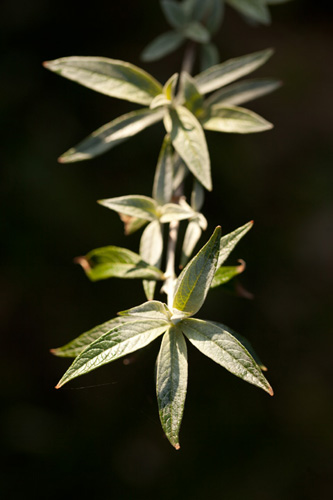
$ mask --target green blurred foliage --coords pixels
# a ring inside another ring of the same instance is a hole
[[[157,2],[105,2],[79,10],[75,3],[33,0],[29,2],[3,0],[0,7],[2,74],[0,83],[2,243],[1,300],[2,349],[1,448],[5,461],[1,471],[1,491],[7,499],[90,495],[94,498],[210,498],[274,500],[299,500],[331,497],[330,463],[333,451],[331,362],[332,338],[332,179],[331,100],[332,6],[297,0],[273,9],[273,26],[251,28],[228,8],[222,30],[215,39],[223,59],[274,46],[277,53],[258,75],[282,78],[285,87],[253,104],[251,108],[274,123],[274,130],[266,133],[242,137],[209,133],[208,141],[213,167],[214,194],[207,196],[204,209],[211,228],[221,223],[224,234],[253,218],[256,226],[238,247],[233,259],[245,259],[248,268],[240,278],[241,285],[255,294],[252,302],[212,289],[200,315],[231,325],[251,340],[269,370],[268,374],[276,393],[273,399],[233,377],[189,346],[189,390],[181,435],[182,451],[172,450],[160,429],[154,391],[153,368],[159,341],[130,357],[125,365],[120,359],[59,391],[52,389],[69,362],[51,357],[47,349],[61,345],[91,327],[114,316],[116,312],[144,300],[140,282],[105,281],[91,284],[72,260],[93,248],[110,244],[138,249],[138,235],[124,237],[122,224],[116,215],[97,205],[96,200],[131,193],[150,195],[155,164],[162,140],[162,127],[155,127],[103,157],[81,164],[59,165],[55,158],[106,121],[132,109],[131,105],[101,96],[51,74],[42,68],[41,61],[69,55],[101,55],[139,63],[139,55],[147,42],[168,28]],[[159,62],[143,66],[162,82],[180,67],[182,51]]]

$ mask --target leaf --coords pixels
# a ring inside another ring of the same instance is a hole
[[[149,105],[153,98],[157,95],[162,92],[162,86],[150,74],[132,64],[123,61],[99,57],[85,57],[73,56],[45,62],[44,66],[48,69],[91,89],[106,95],[136,103],[145,105]]]
[[[174,220],[183,220],[191,218],[195,213],[189,205],[185,204],[178,204],[171,203],[164,205],[161,209],[161,213],[160,220],[162,223],[166,223],[170,222]]]
[[[219,253],[221,228],[218,226],[209,240],[183,270],[177,279],[173,304],[174,314],[179,317],[192,316],[200,309],[205,300],[215,273]]]
[[[173,100],[175,96],[179,75],[180,74],[176,73],[169,78],[163,87],[163,93],[169,101]]]
[[[109,332],[103,335],[84,350],[74,361],[55,388],[59,388],[69,381],[77,377],[87,373],[103,365],[135,351],[146,346],[167,330],[168,326],[168,322],[161,320],[149,320],[145,319],[131,322],[127,322],[114,328]]]
[[[175,325],[164,334],[162,341],[156,364],[156,388],[160,419],[164,431],[169,441],[176,449],[180,449],[179,440],[179,431],[181,424],[184,408],[187,390],[188,368],[186,343],[182,333]]]
[[[261,23],[265,25],[270,25],[271,19],[269,11],[263,0],[226,0],[228,4],[247,17]]]
[[[201,184],[195,179],[194,179],[192,192],[191,195],[191,205],[193,209],[197,212],[199,212],[203,206],[205,193],[203,188]]]
[[[207,28],[211,34],[215,34],[218,30],[223,20],[224,12],[224,4],[225,3],[220,0],[213,0],[213,2],[211,2],[211,8],[208,16],[207,16],[205,24]]]
[[[156,201],[149,197],[144,196],[140,195],[127,195],[108,199],[100,200],[99,199],[98,203],[103,206],[119,213],[143,219],[150,221],[156,219],[157,215],[157,205]]]
[[[201,71],[204,71],[213,66],[218,64],[219,62],[219,53],[217,48],[215,44],[211,43],[206,43],[208,44],[202,44],[200,50],[200,65]]]
[[[236,276],[244,271],[246,266],[244,261],[238,261],[241,263],[237,266],[223,266],[218,269],[215,274],[213,280],[211,284],[211,288],[214,288],[218,286],[223,285],[228,282]]]
[[[243,237],[253,226],[253,221],[251,221],[246,224],[238,228],[232,232],[225,235],[221,238],[220,243],[220,251],[217,265],[217,269],[223,264],[229,255],[238,243]]]
[[[165,112],[164,109],[153,109],[146,108],[131,112],[121,116],[99,128],[76,146],[70,149],[60,157],[58,161],[62,163],[68,163],[90,159],[107,151],[137,134],[146,128],[162,120]]]
[[[113,277],[131,279],[137,278],[153,280],[164,280],[164,274],[160,270],[144,261],[141,256],[127,249],[113,246],[108,246],[93,250],[84,257],[80,257],[75,260],[81,265],[89,279],[96,281]]]
[[[202,111],[203,107],[204,99],[202,95],[199,92],[196,86],[195,81],[188,73],[182,71],[181,78],[181,86],[182,92],[184,99],[184,106],[195,115],[198,112]]]
[[[187,227],[184,238],[183,242],[182,251],[180,262],[180,267],[182,268],[186,265],[192,254],[195,247],[201,236],[202,232],[199,222],[199,218],[195,218],[190,220]]]
[[[139,218],[133,217],[120,213],[119,214],[120,218],[124,224],[124,233],[127,235],[133,234],[135,232],[145,225],[147,224],[147,220],[144,220]]]
[[[187,38],[195,42],[200,43],[205,43],[209,42],[210,38],[210,34],[208,30],[200,23],[196,21],[193,21],[183,27],[181,33]]]
[[[186,165],[183,160],[178,154],[179,153],[175,153],[173,163],[174,169],[173,182],[172,187],[173,185],[173,192],[178,192],[176,191],[181,190],[181,186],[185,179],[189,173],[189,171]]]
[[[176,31],[169,31],[160,35],[147,45],[141,54],[141,59],[146,62],[150,62],[155,61],[162,58],[176,50],[180,47],[185,40],[183,34]]]
[[[170,137],[166,135],[163,142],[161,150],[159,156],[154,179],[153,190],[153,197],[156,201],[158,205],[163,205],[171,201],[173,191],[172,187],[173,177],[173,149],[171,143]]]
[[[144,303],[140,305],[124,311],[117,313],[121,316],[137,318],[158,319],[169,321],[171,317],[171,314],[166,304],[156,300],[152,300]]]
[[[160,268],[161,264],[163,249],[163,237],[161,224],[158,220],[154,220],[146,227],[142,234],[140,242],[140,254],[143,260],[149,264],[158,268]],[[156,281],[148,281],[144,280],[143,285],[146,296],[148,300],[152,300],[154,298],[154,294],[156,285]]]
[[[201,352],[225,368],[233,374],[273,395],[273,391],[270,385],[262,373],[259,366],[247,350],[236,337],[235,337],[226,329],[211,322],[191,318],[183,320],[180,324],[180,328],[192,344]]]
[[[177,2],[170,0],[161,0],[161,6],[164,14],[168,22],[171,26],[175,28],[179,28],[183,26],[186,22],[186,14],[181,4]]]
[[[82,334],[78,337],[65,345],[59,348],[51,349],[51,353],[59,357],[76,357],[87,347],[94,341],[96,340],[106,333],[110,332],[113,328],[117,326],[125,323],[131,320],[127,318],[117,317],[97,326],[90,330]]]
[[[245,80],[225,87],[211,95],[204,103],[207,108],[214,107],[214,109],[218,109],[218,107],[228,105],[235,106],[254,100],[275,90],[281,85],[281,82],[275,79],[253,79],[251,80]]]
[[[189,110],[182,106],[177,106],[177,109],[170,109],[168,114],[165,115],[164,123],[167,131],[170,135],[173,146],[177,152],[184,161],[191,172],[204,186],[209,192],[212,188],[210,168],[210,160],[204,132],[200,124],[193,114]]]
[[[216,322],[212,321],[208,321],[208,323],[211,323],[228,332],[232,335],[245,347],[257,364],[258,364],[262,371],[267,371],[267,367],[264,365],[255,351],[251,343],[244,337],[223,324]]]
[[[273,55],[273,49],[267,49],[262,51],[257,52],[247,55],[231,59],[223,63],[214,66],[201,73],[195,77],[196,84],[200,93],[205,94],[213,91],[237,79],[250,73],[262,65]]]
[[[273,125],[262,117],[252,111],[240,107],[232,106],[226,106],[215,109],[213,106],[209,111],[209,116],[202,121],[204,129],[213,131],[231,133],[236,133],[243,134],[260,132],[271,129]]]

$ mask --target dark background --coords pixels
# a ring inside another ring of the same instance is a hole
[[[295,1],[272,9],[273,26],[251,28],[229,9],[217,40],[223,60],[273,46],[277,54],[253,76],[276,76],[285,82],[280,90],[248,105],[275,124],[273,131],[245,136],[210,133],[207,137],[213,165],[214,192],[207,196],[204,208],[210,231],[220,222],[225,233],[254,218],[255,227],[236,249],[230,263],[241,257],[247,261],[247,270],[240,282],[256,296],[252,301],[234,297],[218,289],[211,292],[200,316],[223,322],[250,339],[269,368],[268,377],[276,392],[274,399],[230,374],[189,346],[189,387],[181,435],[181,450],[177,453],[165,439],[159,423],[153,376],[159,341],[130,357],[128,366],[120,360],[76,380],[57,392],[53,388],[70,362],[50,355],[47,349],[64,344],[87,329],[144,300],[140,282],[113,280],[90,284],[72,258],[107,243],[138,249],[138,235],[126,239],[117,215],[96,204],[97,199],[133,193],[150,195],[153,173],[162,138],[162,126],[155,126],[100,158],[72,165],[59,165],[55,158],[100,126],[135,106],[99,95],[42,69],[41,61],[71,55],[100,55],[129,61],[144,67],[163,82],[181,66],[182,50],[158,63],[142,65],[138,55],[149,41],[167,27],[157,1],[101,2],[87,6],[74,2],[35,0],[31,2],[3,0],[0,9],[0,27],[2,46],[0,90],[2,239],[1,298],[1,452],[4,456],[0,482],[4,498],[77,498],[85,493],[92,498],[207,498],[277,500],[329,499],[333,494],[332,479],[332,278],[333,209],[332,190],[332,8],[315,1]]]

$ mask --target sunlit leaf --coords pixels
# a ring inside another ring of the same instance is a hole
[[[121,220],[124,224],[124,231],[126,235],[128,235],[132,234],[147,224],[148,221],[143,219],[138,218],[119,213],[119,216]]]
[[[169,441],[176,449],[180,449],[179,440],[179,431],[182,419],[187,389],[188,368],[187,357],[187,349],[185,340],[181,331],[176,326],[171,328],[164,334],[156,364],[156,388],[160,419],[164,431]]]
[[[121,316],[127,317],[129,316],[133,318],[161,319],[168,321],[170,320],[171,314],[166,304],[156,300],[152,300],[139,305],[127,310],[117,313]]]
[[[196,86],[195,81],[187,72],[183,72],[181,76],[181,87],[184,100],[184,106],[188,109],[194,114],[203,109],[204,98],[199,92]]]
[[[205,193],[203,188],[201,184],[195,179],[194,179],[192,192],[191,195],[191,205],[193,209],[197,212],[199,212],[203,206]]]
[[[163,87],[163,93],[170,102],[174,99],[176,91],[179,74],[175,73],[169,78]]]
[[[251,221],[246,224],[238,228],[232,232],[225,235],[221,238],[220,243],[220,251],[217,265],[217,269],[223,264],[237,244],[243,237],[253,226],[253,221]]]
[[[161,209],[161,213],[160,220],[162,223],[166,223],[170,222],[174,220],[185,220],[191,218],[195,213],[189,205],[185,204],[178,204],[171,203],[164,205]]]
[[[154,179],[153,190],[153,197],[159,205],[163,205],[170,202],[172,197],[173,187],[173,146],[172,148],[170,137],[166,135],[162,145],[158,160]]]
[[[240,260],[240,264],[237,266],[223,266],[218,269],[217,270],[212,281],[211,286],[213,288],[218,286],[223,285],[228,282],[236,276],[241,273],[245,270],[245,262]]]
[[[187,263],[193,253],[194,249],[200,238],[202,233],[202,230],[200,226],[198,217],[193,219],[189,221],[185,234],[183,242],[182,251],[180,262],[180,267],[183,268]]]
[[[232,106],[227,106],[215,108],[213,106],[209,111],[208,117],[202,120],[203,129],[220,132],[245,134],[260,132],[271,129],[273,125],[262,117],[252,111],[240,107]]]
[[[165,113],[164,109],[153,109],[146,108],[131,112],[121,116],[99,128],[76,146],[72,148],[62,155],[58,160],[62,163],[68,163],[90,159],[105,152],[118,145],[137,134],[146,128],[162,120]]]
[[[156,201],[149,197],[141,195],[127,195],[108,199],[100,200],[99,199],[98,203],[103,206],[119,213],[143,219],[150,221],[156,219],[158,214],[157,209],[157,205]]]
[[[141,55],[141,59],[146,62],[151,62],[160,59],[176,50],[181,46],[185,39],[184,35],[182,33],[175,31],[169,31],[162,34],[157,37],[151,42],[146,46]]]
[[[259,366],[247,350],[236,337],[223,327],[211,322],[191,318],[182,321],[179,326],[191,343],[201,352],[222,366],[235,375],[273,395],[273,391],[270,385],[262,373]]]
[[[69,381],[77,377],[87,373],[103,365],[135,351],[146,346],[167,330],[169,323],[162,320],[151,320],[145,319],[125,323],[117,326],[107,333],[103,335],[84,350],[75,360],[59,382],[56,387],[59,388]]]
[[[206,108],[214,107],[214,109],[218,109],[218,107],[227,105],[236,106],[253,100],[269,93],[277,89],[281,84],[281,82],[275,79],[254,79],[250,80],[246,80],[232,84],[212,94],[205,102]]]
[[[240,78],[250,73],[262,65],[273,55],[273,49],[267,49],[262,51],[257,52],[247,55],[231,59],[223,63],[214,66],[201,73],[195,77],[196,83],[199,91],[203,94],[211,92]]]
[[[153,220],[145,229],[142,234],[140,242],[140,254],[145,262],[160,269],[161,264],[163,249],[163,237],[161,223],[157,220]],[[148,300],[152,300],[154,298],[154,294],[156,285],[156,281],[148,281],[144,280],[143,285],[146,296]]]
[[[73,56],[45,62],[44,67],[91,89],[109,96],[145,105],[149,105],[152,99],[157,95],[162,92],[162,86],[148,73],[132,64],[123,61],[99,57],[87,57]]]

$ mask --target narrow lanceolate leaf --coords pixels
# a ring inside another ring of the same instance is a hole
[[[172,197],[173,169],[173,149],[171,144],[170,137],[167,135],[164,140],[162,146],[159,156],[154,179],[153,190],[153,197],[156,201],[158,205],[163,205],[170,202]]]
[[[182,268],[186,265],[192,254],[196,245],[199,240],[201,236],[202,232],[198,218],[193,218],[195,219],[189,221],[185,234],[183,242],[182,251],[180,262],[180,267]]]
[[[201,184],[195,179],[194,180],[193,187],[191,195],[191,205],[193,209],[197,212],[199,212],[203,206],[205,193],[203,188]]]
[[[121,220],[124,224],[124,232],[127,236],[128,235],[132,234],[147,224],[147,220],[142,219],[130,216],[120,213],[119,212],[119,216]]]
[[[79,355],[82,351],[92,343],[103,335],[111,331],[115,327],[122,324],[132,320],[128,318],[118,317],[110,320],[102,324],[97,326],[90,330],[82,334],[78,337],[65,345],[59,348],[51,349],[52,354],[61,357],[70,357],[74,358]]]
[[[146,128],[162,120],[164,115],[164,109],[154,109],[144,108],[139,110],[128,113],[117,118],[98,129],[76,146],[72,148],[62,155],[58,160],[62,163],[68,163],[90,159],[103,153],[118,145],[137,134]]]
[[[147,45],[141,55],[141,59],[146,62],[149,62],[157,60],[171,53],[180,47],[186,38],[180,33],[176,31],[169,31],[160,35]]]
[[[200,112],[203,108],[204,98],[199,92],[196,86],[195,81],[187,72],[183,72],[181,76],[181,87],[184,100],[184,106],[188,109],[194,114]]]
[[[164,280],[164,274],[158,268],[151,266],[143,260],[141,256],[127,249],[113,246],[108,246],[93,250],[84,257],[80,257],[75,260],[81,265],[89,279],[96,281],[113,277],[130,279],[135,278],[153,280]]]
[[[211,92],[250,73],[262,65],[273,55],[273,49],[266,49],[268,50],[261,51],[229,60],[218,65],[212,67],[201,73],[195,77],[196,83],[199,91],[203,94]]]
[[[189,340],[198,350],[211,359],[222,366],[235,375],[273,395],[273,391],[270,385],[262,373],[259,366],[245,347],[241,343],[241,342],[222,326],[217,326],[215,323],[191,318],[183,320],[180,325],[183,332]]]
[[[156,300],[152,300],[144,303],[140,305],[124,311],[117,313],[121,316],[128,317],[129,315],[132,319],[136,318],[159,319],[169,321],[171,317],[171,314],[166,304]]]
[[[220,0],[214,0],[210,2],[211,5],[209,13],[206,18],[205,20],[205,24],[207,28],[211,34],[215,34],[218,30],[219,29],[223,19],[224,13],[224,4],[225,3]]]
[[[152,220],[156,219],[157,215],[157,203],[151,198],[145,196],[139,195],[128,195],[124,196],[101,200],[98,201],[98,203],[106,207],[119,213],[147,220]]]
[[[166,223],[170,222],[174,220],[185,220],[194,217],[195,213],[192,208],[188,205],[170,203],[165,205],[161,209],[161,213],[160,220],[162,223]]]
[[[175,316],[183,317],[194,315],[201,307],[204,302],[216,270],[217,263],[220,245],[220,240],[221,228],[218,226],[209,240],[193,259],[187,265],[180,274],[176,282],[173,306]]]
[[[187,20],[186,13],[182,4],[173,0],[161,0],[161,6],[165,16],[170,25],[175,28],[179,28],[185,24]]]
[[[176,109],[170,109],[169,113],[165,115],[164,123],[167,131],[170,135],[173,146],[177,152],[184,161],[188,168],[193,174],[203,185],[208,190],[212,190],[212,185],[210,167],[210,160],[204,132],[200,124],[193,114],[186,108],[178,105]]]
[[[170,77],[164,85],[163,88],[163,93],[168,100],[168,101],[172,101],[174,98],[176,93],[176,89],[179,75],[177,72]]]
[[[91,89],[109,96],[145,105],[149,105],[153,98],[162,91],[162,86],[153,77],[143,70],[127,62],[100,57],[83,57],[73,56],[45,62],[44,67]]]
[[[212,107],[215,109],[222,106],[236,106],[251,101],[276,90],[277,88],[281,86],[281,82],[275,79],[253,79],[251,80],[246,80],[232,84],[212,94],[205,102],[205,107],[208,109]]]
[[[220,251],[217,265],[217,269],[223,264],[229,255],[244,235],[251,229],[253,225],[253,221],[251,221],[246,224],[238,228],[232,232],[225,235],[221,238],[220,243]]]
[[[186,343],[182,333],[177,326],[171,328],[164,334],[156,365],[156,388],[160,419],[164,431],[169,441],[176,449],[180,449],[179,440],[179,431],[182,419],[187,389],[188,370],[187,353]]]
[[[78,356],[59,382],[55,388],[59,388],[72,379],[87,373],[103,365],[135,351],[149,344],[159,336],[166,331],[169,325],[166,321],[160,320],[151,320],[145,319],[131,322],[127,322],[114,328],[109,332],[103,335],[89,346]]]
[[[163,239],[162,228],[161,224],[158,220],[154,220],[146,227],[142,234],[140,242],[140,254],[143,260],[149,264],[158,268],[160,268],[161,264],[163,249]],[[144,280],[143,285],[146,296],[148,300],[152,300],[154,298],[154,294],[156,285],[156,281],[148,281]]]
[[[240,264],[237,266],[223,266],[218,269],[217,270],[214,276],[211,286],[213,288],[218,286],[223,285],[228,282],[236,276],[244,271],[246,266],[244,261],[240,261]]]
[[[201,23],[194,21],[183,27],[182,31],[181,31],[184,36],[189,39],[199,43],[205,43],[209,42],[210,38],[210,33]]]
[[[229,133],[236,133],[243,134],[260,132],[271,129],[273,125],[262,117],[252,111],[239,107],[233,106],[217,107],[217,110],[214,106],[209,110],[208,115],[202,122],[204,129],[214,131]]]
[[[238,11],[242,14],[249,18],[262,24],[267,25],[271,23],[271,17],[268,9],[263,0],[227,0],[227,3]]]

